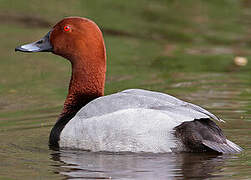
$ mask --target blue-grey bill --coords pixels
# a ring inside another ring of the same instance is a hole
[[[37,41],[32,43],[19,46],[15,48],[15,51],[28,52],[52,52],[53,50],[53,48],[50,42],[50,35],[51,31],[49,32],[41,39]]]

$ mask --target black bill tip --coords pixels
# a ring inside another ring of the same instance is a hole
[[[15,48],[15,51],[26,52],[30,53],[35,52],[52,52],[53,50],[53,48],[51,44],[50,43],[50,32],[52,31],[49,31],[43,38],[35,42],[27,44],[22,45]]]

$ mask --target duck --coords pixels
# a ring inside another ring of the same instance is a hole
[[[68,94],[64,103],[63,109],[58,118],[50,133],[49,140],[49,147],[67,149],[67,148],[87,151],[100,152],[126,152],[139,153],[143,152],[156,153],[181,152],[191,152],[195,153],[206,152],[212,152],[224,154],[240,153],[242,148],[226,138],[223,132],[215,122],[224,122],[220,118],[200,106],[184,101],[170,95],[164,93],[141,89],[129,89],[109,95],[104,95],[105,80],[106,72],[106,50],[103,35],[97,24],[89,19],[81,17],[66,17],[60,21],[41,39],[32,43],[27,44],[16,47],[15,51],[25,52],[29,53],[34,52],[49,52],[67,59],[71,63],[72,71],[68,90]]]

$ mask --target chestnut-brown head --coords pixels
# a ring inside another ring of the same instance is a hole
[[[56,54],[66,58],[73,63],[78,60],[83,59],[99,59],[106,62],[106,56],[105,47],[101,31],[96,24],[92,21],[88,19],[79,17],[69,17],[65,18],[59,22],[41,39],[33,43],[28,44],[20,46],[15,49],[16,51],[27,52],[52,52]]]
[[[75,60],[79,60],[80,55],[81,59],[96,60],[97,58],[101,60],[101,59],[105,60],[105,48],[103,40],[102,34],[97,25],[93,22],[89,20],[84,18],[74,17],[69,17],[71,18],[66,18],[57,23],[53,28],[50,34],[50,42],[53,48],[53,53],[64,57],[69,59],[73,64]]]
[[[103,95],[104,93],[104,88],[106,68],[106,54],[104,42],[102,34],[100,30],[96,24],[92,21],[88,19],[79,17],[69,17],[65,18],[56,24],[43,38],[36,42],[20,46],[15,49],[16,51],[27,52],[50,52],[68,59],[72,65],[72,75],[67,98],[65,102],[63,112],[75,111],[93,99]]]

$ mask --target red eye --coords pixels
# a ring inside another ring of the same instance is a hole
[[[70,30],[71,28],[71,27],[67,25],[68,26],[64,26],[64,31],[66,31],[66,32]]]

